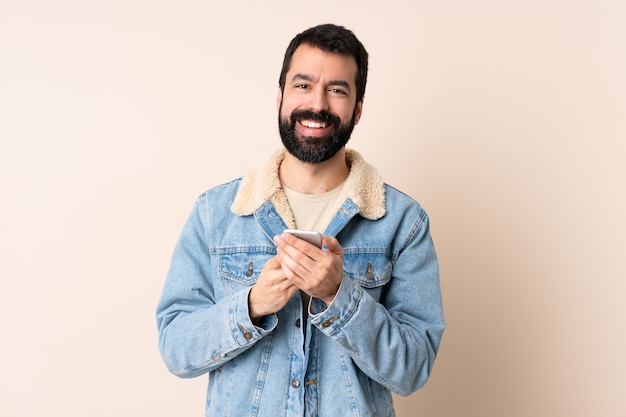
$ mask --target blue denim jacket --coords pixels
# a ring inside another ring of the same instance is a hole
[[[414,200],[384,183],[356,152],[349,151],[351,172],[345,187],[346,197],[325,231],[326,235],[335,236],[344,249],[344,277],[334,301],[328,306],[318,299],[310,300],[308,322],[303,323],[303,304],[297,292],[284,308],[255,325],[249,317],[247,300],[250,288],[255,283],[266,260],[276,254],[273,236],[294,225],[277,177],[282,153],[274,155],[272,161],[254,174],[211,189],[200,196],[180,236],[157,310],[160,350],[166,366],[173,374],[186,378],[209,373],[206,415],[218,417],[314,417],[394,417],[391,392],[406,396],[421,387],[429,377],[444,329],[437,259],[430,235],[427,214]]]

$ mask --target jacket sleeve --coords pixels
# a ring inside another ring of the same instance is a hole
[[[248,349],[273,329],[277,323],[276,316],[268,316],[259,328],[250,321],[248,307],[248,289],[219,298],[215,282],[217,278],[211,265],[208,248],[204,204],[203,200],[199,199],[185,225],[175,248],[170,267],[156,311],[159,349],[167,368],[174,374],[180,377],[195,377],[217,368]]]
[[[399,395],[408,395],[420,388],[429,378],[444,330],[444,324],[437,257],[429,231],[428,216],[420,209],[420,214],[414,223],[408,238],[393,265],[391,279],[384,289],[379,303],[351,279],[344,278],[335,299],[328,307],[320,299],[313,299],[311,304],[312,324],[346,350],[357,365],[366,375]]]

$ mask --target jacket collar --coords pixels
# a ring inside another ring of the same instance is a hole
[[[243,178],[239,189],[231,207],[232,211],[238,215],[252,215],[265,201],[271,200],[277,211],[291,228],[295,223],[287,199],[278,177],[279,167],[285,156],[286,150],[282,149],[273,154],[266,162],[256,167]],[[376,169],[365,161],[359,153],[351,149],[346,149],[346,161],[351,170],[342,191],[346,199],[350,199],[359,209],[360,215],[370,220],[376,220],[386,214],[385,203],[384,182]]]

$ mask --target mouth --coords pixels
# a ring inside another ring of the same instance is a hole
[[[301,120],[300,123],[303,126],[307,128],[316,129],[323,129],[327,127],[329,125],[325,122],[316,121],[308,120]]]
[[[297,124],[297,128],[300,133],[305,137],[314,138],[319,138],[327,136],[332,130],[333,124],[329,122],[312,120],[308,120],[299,120]]]
[[[318,139],[326,138],[333,134],[334,130],[340,125],[340,121],[339,117],[326,111],[317,112],[310,110],[297,109],[293,111],[290,117],[291,127],[297,132],[299,137],[303,138]]]

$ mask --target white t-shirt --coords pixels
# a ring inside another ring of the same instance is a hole
[[[343,184],[330,191],[324,193],[310,194],[301,193],[288,188],[283,183],[283,188],[288,200],[298,229],[316,231],[323,233],[332,218],[336,212],[340,203],[336,201],[342,190]]]

